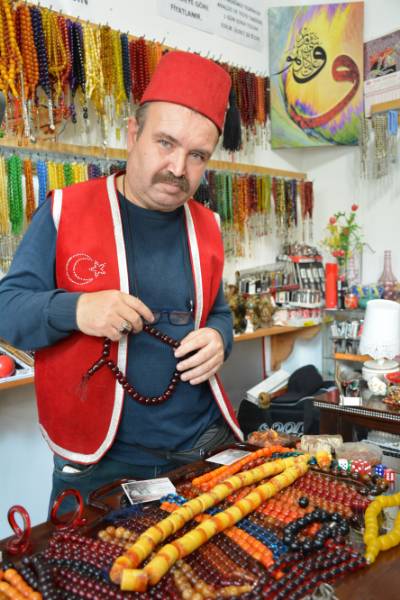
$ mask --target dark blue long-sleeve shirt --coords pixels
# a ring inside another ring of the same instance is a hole
[[[55,289],[55,256],[56,234],[49,203],[45,203],[36,213],[28,230],[19,247],[9,272],[0,283],[0,335],[19,348],[36,349],[52,345],[76,329],[76,305],[80,294]],[[122,215],[131,291],[152,309],[189,310],[194,298],[194,289],[184,228],[182,207],[167,213],[143,209],[127,201],[119,194]],[[163,404],[155,407],[142,406],[126,395],[122,416],[115,441],[108,454],[114,458],[137,464],[163,464],[163,460],[134,446],[136,444],[150,448],[183,450],[191,447],[202,432],[219,417],[219,411],[213,399],[207,383],[193,386],[186,382],[180,382],[172,398]],[[141,394],[157,397],[167,386],[177,363],[171,349],[145,333],[129,336],[127,378]],[[232,324],[230,311],[225,301],[221,287],[206,325],[219,331],[223,338],[226,357],[230,352],[232,345]],[[181,340],[193,329],[193,325],[171,325],[165,312],[157,327],[171,337]]]

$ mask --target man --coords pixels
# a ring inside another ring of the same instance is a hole
[[[126,174],[102,178],[56,191],[35,216],[18,250],[9,274],[0,286],[0,335],[20,347],[36,349],[35,378],[40,424],[43,435],[55,454],[52,499],[65,488],[76,487],[86,497],[91,490],[120,477],[149,478],[199,456],[203,450],[228,440],[231,430],[238,438],[242,437],[233,411],[215,375],[232,347],[232,321],[222,290],[223,247],[215,215],[190,198],[196,190],[222,130],[231,86],[230,78],[220,66],[194,54],[171,51],[162,58],[144,95],[137,116],[128,122],[128,156]]]

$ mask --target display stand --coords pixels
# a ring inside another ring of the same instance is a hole
[[[340,600],[349,600],[373,598],[383,598],[387,600],[397,600],[400,583],[400,571],[398,567],[400,556],[400,547],[385,552],[381,552],[376,561],[372,566],[360,570],[355,573],[348,573],[334,585],[335,596]],[[119,508],[122,493],[119,481],[103,487],[91,496],[90,505],[84,505],[84,516],[87,520],[85,525],[78,530],[83,533],[94,536],[99,529],[105,527],[100,522],[107,511]],[[191,480],[195,477],[215,467],[211,462],[199,461],[170,472],[167,476],[175,483]],[[31,547],[25,555],[40,552],[47,546],[50,536],[56,532],[56,525],[47,522],[32,528]],[[22,557],[7,556],[6,546],[10,538],[7,539],[0,541],[0,550],[6,560],[10,558],[18,562]],[[243,443],[237,447],[244,448]],[[248,450],[255,448],[247,446]]]

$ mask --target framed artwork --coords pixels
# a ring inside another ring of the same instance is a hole
[[[364,44],[364,79],[367,80],[387,75],[400,71],[400,29],[381,37],[369,41]]]
[[[272,149],[342,145],[354,145],[358,143],[360,117],[363,111],[363,24],[364,2],[344,3],[273,8],[269,9],[269,47],[270,61]]]

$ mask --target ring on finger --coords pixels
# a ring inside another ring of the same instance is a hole
[[[124,321],[119,329],[119,333],[122,335],[128,335],[132,330],[132,325],[130,322],[126,321]]]

